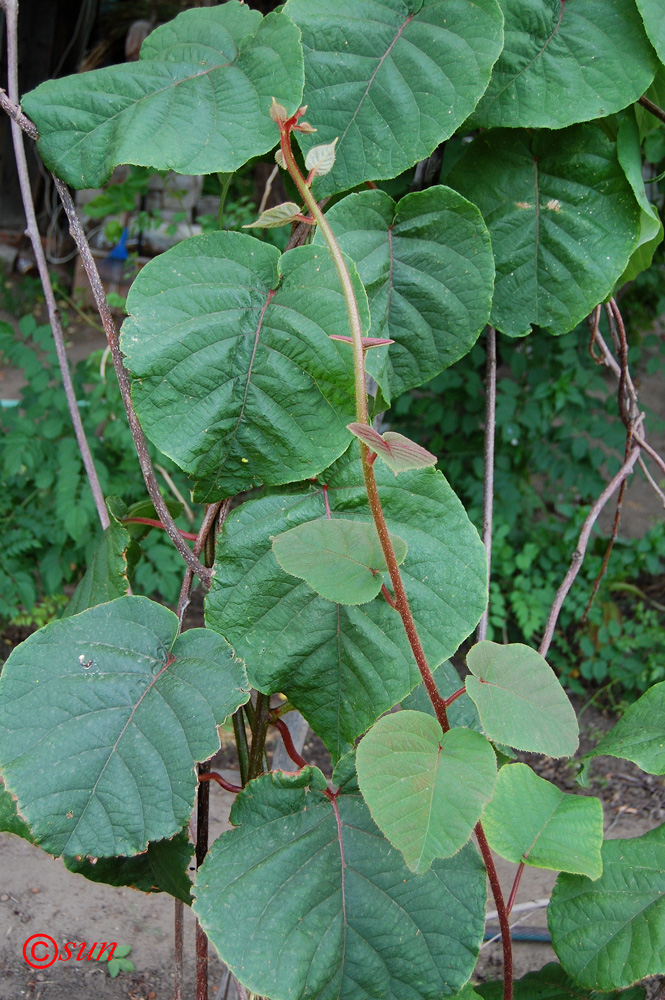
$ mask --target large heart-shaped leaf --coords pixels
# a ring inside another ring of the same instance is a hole
[[[305,84],[304,103],[308,105],[307,118],[318,131],[300,138],[304,150],[338,138],[335,165],[330,173],[314,182],[318,197],[349,188],[365,180],[394,177],[419,160],[428,156],[440,142],[452,135],[473,110],[488,83],[492,67],[502,48],[502,14],[496,0],[340,0],[332,8],[328,0],[288,0],[285,11],[301,29],[305,58]]]
[[[626,991],[599,994],[581,987],[570,977],[558,963],[552,962],[535,972],[530,972],[514,983],[514,1000],[645,1000],[645,989],[637,987]],[[475,990],[485,1000],[502,1000],[504,986],[502,981],[492,981],[476,985]]]
[[[663,7],[659,0],[636,0],[638,9],[642,17],[645,29],[648,36],[657,53],[661,63],[665,62],[665,19],[663,16]]]
[[[467,665],[471,673],[466,679],[467,692],[477,707],[483,728],[489,738],[514,748],[547,754],[554,757],[571,756],[578,746],[578,726],[575,712],[558,679],[543,657],[534,650],[522,644],[501,645],[485,640],[472,647],[467,656]]]
[[[479,206],[489,230],[496,262],[496,283],[490,322],[510,337],[528,334],[532,325],[544,327],[554,334],[563,334],[574,328],[600,300],[609,295],[625,268],[639,237],[640,208],[617,157],[616,146],[598,125],[578,125],[559,132],[498,129],[478,136],[448,178],[449,183]]]
[[[248,699],[245,671],[221,637],[201,628],[177,636],[178,617],[167,609],[143,597],[123,597],[63,620],[54,622],[36,632],[10,654],[0,678],[0,762],[7,787],[18,799],[18,808],[39,845],[54,855],[128,856],[144,850],[148,842],[172,836],[185,825],[192,809],[196,785],[195,762],[209,758],[219,746],[216,726]]]
[[[354,260],[368,295],[372,321],[370,336],[395,340],[387,352],[368,352],[368,370],[380,380],[384,394],[397,395],[428,380],[469,352],[489,317],[494,279],[494,264],[489,235],[478,208],[450,188],[437,186],[405,196],[397,205],[384,191],[374,190],[348,195],[327,212],[327,217],[344,252]],[[323,242],[319,232],[314,242]]]
[[[602,847],[603,875],[594,882],[583,876],[561,874],[557,880],[548,910],[548,920],[553,946],[563,966],[579,985],[590,989],[609,990],[626,987],[647,976],[665,973],[665,826],[661,826],[640,837],[606,841]]]
[[[601,739],[594,749],[582,758],[583,768],[578,779],[582,785],[588,785],[591,762],[595,757],[605,755],[626,759],[635,763],[646,772],[653,774],[665,774],[665,680],[653,686],[634,703],[630,705],[615,727]]]
[[[496,778],[496,758],[491,746],[481,734],[469,729],[452,729],[444,734],[437,720],[421,712],[403,711],[381,718],[358,745],[357,764],[360,788],[374,820],[387,838],[402,854],[410,870],[420,874],[427,871],[435,858],[453,856],[468,840],[485,804],[491,796]]]
[[[603,840],[603,809],[598,798],[564,793],[554,785],[538,776],[525,764],[517,763],[505,766],[500,770],[492,800],[484,809],[482,820],[484,829],[492,849],[508,860],[533,866],[581,874],[596,880],[602,873],[601,848]]]
[[[287,573],[303,579],[321,596],[341,604],[361,604],[373,599],[381,589],[387,567],[378,533],[373,522],[363,522],[339,518],[333,519],[324,517],[292,528],[273,538],[272,547],[278,562]],[[403,562],[407,548],[402,539],[396,536],[390,536],[398,565]]]
[[[193,174],[234,171],[252,157],[268,151],[276,142],[275,127],[268,115],[273,95],[293,112],[303,91],[303,64],[298,30],[284,14],[269,14],[264,20],[259,12],[233,0],[216,8],[183,12],[170,23],[154,30],[142,46],[140,60],[46,82],[23,98],[22,107],[39,127],[39,150],[47,166],[75,188],[98,187],[107,181],[115,165],[129,163]]]
[[[558,128],[612,114],[637,100],[650,85],[658,65],[633,0],[568,0],[499,0],[505,17],[505,46],[493,70],[490,83],[473,116],[471,126],[520,126]]]
[[[279,250],[248,235],[226,232],[191,238],[162,255],[142,269],[128,296],[129,319],[124,322],[121,342],[132,376],[134,405],[148,436],[164,452],[198,480],[196,498],[211,501],[261,483],[280,484],[315,476],[348,448],[349,434],[346,426],[354,413],[352,357],[346,346],[330,339],[329,334],[348,335],[348,318],[339,280],[328,251],[309,247],[297,248],[280,258]],[[363,320],[369,325],[366,298],[354,268],[350,264]]]
[[[225,636],[247,665],[252,685],[265,692],[283,691],[308,720],[336,758],[385,711],[405,696],[420,678],[398,614],[381,596],[361,606],[339,606],[313,593],[308,585],[282,571],[271,550],[270,535],[319,518],[325,513],[322,491],[313,486],[288,494],[269,495],[243,504],[229,515],[219,539],[211,589],[206,602],[206,623]],[[407,542],[408,551],[401,572],[424,649],[433,666],[451,654],[476,625],[486,602],[486,556],[478,535],[443,476],[431,468],[395,475],[377,463],[375,471],[389,530]],[[332,515],[366,522],[370,516],[356,446],[325,476]]]
[[[237,828],[222,835],[214,844],[196,879],[194,911],[222,959],[241,982],[253,992],[277,1000],[309,1000],[338,997],[347,1000],[427,1000],[456,993],[472,973],[484,927],[485,871],[475,848],[469,845],[453,858],[435,861],[430,872],[417,877],[407,869],[401,856],[377,830],[359,793],[343,789],[333,802],[322,792],[286,784],[271,774],[254,780],[236,800],[230,819]]]

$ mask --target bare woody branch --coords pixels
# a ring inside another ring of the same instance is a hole
[[[0,91],[0,103],[10,113],[12,138],[23,205],[26,218],[26,232],[30,239],[43,289],[67,403],[77,442],[102,528],[107,529],[110,521],[103,494],[79,411],[65,347],[63,331],[37,223],[23,140],[22,127],[33,136],[37,136],[37,129],[22,113],[17,105],[18,95],[17,4],[12,0],[1,0],[6,13],[9,100],[4,91]]]
[[[627,477],[631,474],[640,454],[640,449],[638,445],[631,452],[627,460],[617,474],[603,491],[592,507],[583,525],[570,566],[556,596],[548,616],[546,627],[538,652],[545,658],[549,650],[558,618],[563,604],[582,565],[593,526],[602,510]]]
[[[203,582],[209,583],[211,571],[202,564],[182,539],[160,491],[148,450],[146,440],[133,407],[128,373],[124,367],[117,331],[85,233],[76,213],[73,201],[66,185],[58,178],[52,175],[70,225],[70,231],[76,244],[94,296],[96,304],[109,345],[125,409],[147,490],[160,519],[173,543],[187,565]],[[2,105],[11,117],[13,130],[18,126],[32,136],[37,136],[37,128],[20,110],[16,101],[9,101],[5,98]],[[15,8],[15,0],[0,0],[0,4],[8,11],[8,24],[10,9]]]

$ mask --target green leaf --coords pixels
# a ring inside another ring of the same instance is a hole
[[[525,336],[535,324],[558,336],[573,329],[597,303],[608,296],[627,265],[639,236],[640,208],[617,157],[616,146],[597,124],[575,126],[560,132],[534,132],[497,129],[477,137],[448,177],[449,183],[478,205],[490,232],[497,271],[491,322],[509,336]]]
[[[15,798],[7,790],[1,777],[0,778],[0,832],[8,832],[21,837],[32,843],[34,842],[32,836],[29,826],[25,821],[18,813]]]
[[[488,231],[477,207],[449,188],[437,186],[403,197],[397,205],[383,190],[363,191],[344,198],[325,214],[343,251],[354,260],[368,296],[372,321],[369,336],[394,339],[384,362],[385,351],[367,355],[368,369],[386,392],[396,395],[427,381],[469,352],[489,317],[494,279],[494,263]],[[317,232],[314,243],[322,243],[322,235]]]
[[[348,448],[347,424],[354,414],[352,354],[328,334],[348,334],[348,318],[339,280],[328,251],[309,246],[294,249],[281,258],[278,249],[245,234],[218,232],[184,241],[144,267],[131,289],[126,303],[131,317],[124,322],[121,343],[133,380],[132,398],[143,427],[156,446],[197,479],[196,499],[212,501],[261,483],[278,484],[314,477]],[[369,326],[366,298],[354,268],[350,264],[363,321]]]
[[[63,617],[75,615],[96,605],[110,601],[126,594],[129,586],[128,550],[132,542],[129,533],[115,518],[103,533],[102,537],[94,551],[85,573],[64,612]]]
[[[284,10],[301,29],[305,58],[305,101],[308,119],[318,130],[316,136],[298,136],[304,151],[339,137],[334,170],[315,185],[318,198],[348,188],[367,180],[394,177],[430,154],[439,143],[453,134],[474,108],[487,85],[492,67],[502,48],[502,14],[496,0],[366,0],[339,0],[332,9],[328,0],[289,0]]]
[[[56,621],[37,631],[11,653],[0,677],[0,764],[7,787],[18,799],[18,808],[31,828],[36,843],[54,855],[105,857],[143,852],[149,841],[171,837],[185,825],[192,809],[196,785],[195,762],[209,758],[219,746],[216,726],[248,699],[245,671],[222,638],[204,629],[193,629],[177,637],[178,618],[167,609],[143,597],[123,597],[63,620]]]
[[[149,842],[147,851],[134,857],[122,857],[100,858],[93,862],[86,858],[64,858],[64,864],[71,872],[82,875],[90,881],[117,886],[129,886],[146,893],[165,892],[189,905],[191,901],[191,883],[188,872],[194,849],[188,838],[187,830],[183,830],[172,839]]]
[[[336,758],[346,752],[357,737],[415,686],[420,677],[399,616],[382,595],[362,606],[338,606],[313,593],[306,584],[284,573],[272,554],[269,536],[321,517],[325,511],[322,489],[305,485],[293,491],[246,502],[229,515],[219,539],[211,589],[206,602],[207,625],[224,635],[247,664],[252,685],[265,692],[283,691],[308,720]],[[425,652],[432,667],[453,653],[478,622],[486,600],[486,558],[482,544],[459,501],[441,474],[431,468],[405,473],[396,478],[386,467],[378,467],[375,471],[389,532],[402,538],[409,547],[401,573]],[[325,475],[333,520],[341,516],[367,523],[369,511],[356,447]]]
[[[313,590],[328,600],[347,605],[357,605],[372,600],[381,590],[387,568],[381,543],[374,523],[349,520],[341,518],[331,519],[325,517],[299,525],[272,538],[273,553],[282,568],[289,574],[305,580]],[[402,563],[408,548],[400,537],[390,536],[398,565]]]
[[[381,434],[369,425],[358,423],[348,424],[348,429],[357,437],[371,448],[377,455],[396,475],[400,472],[412,469],[425,467],[436,464],[438,460],[436,456],[400,433],[388,431]]]
[[[382,717],[361,741],[357,750],[357,764],[360,787],[373,819],[390,842],[401,851],[410,870],[420,874],[427,871],[436,857],[445,858],[455,854],[469,839],[484,805],[491,797],[496,777],[496,758],[488,741],[479,733],[465,729],[452,729],[444,734],[438,721],[425,713],[403,711]]]
[[[47,166],[74,188],[96,188],[107,182],[115,165],[130,163],[192,175],[234,171],[250,158],[269,151],[276,143],[276,129],[269,116],[272,94],[294,111],[300,100],[304,78],[298,28],[280,12],[262,18],[260,13],[234,1],[215,8],[182,12],[175,20],[154,30],[142,45],[140,60],[46,82],[22,98],[23,111],[36,122],[40,135],[38,148]]]
[[[482,732],[480,721],[475,705],[466,693],[459,696],[447,709],[448,720],[452,728],[462,727]],[[433,671],[434,680],[440,695],[445,699],[461,688],[463,684],[457,671],[450,661],[446,660]],[[425,712],[435,717],[434,709],[424,684],[421,682],[401,701],[402,709]]]
[[[474,967],[484,927],[485,872],[475,848],[469,845],[453,858],[435,862],[430,872],[417,877],[408,871],[400,855],[377,830],[359,793],[340,793],[333,804],[324,793],[283,786],[268,774],[251,782],[234,804],[230,820],[237,828],[223,834],[213,845],[197,877],[193,909],[221,957],[241,983],[253,992],[277,1000],[313,1000],[321,997],[374,1000],[426,1000],[455,993],[466,982]]]
[[[639,235],[637,245],[624,272],[618,280],[618,287],[631,280],[651,265],[655,251],[663,240],[663,228],[657,208],[648,199],[642,174],[642,158],[638,125],[634,112],[631,108],[623,118],[617,131],[617,151],[619,160],[641,209]]]
[[[500,0],[505,19],[505,46],[493,70],[491,81],[468,127],[523,126],[559,129],[572,124],[610,115],[637,100],[651,84],[657,64],[633,0],[584,0],[584,4],[555,0]]]
[[[293,202],[286,202],[262,212],[258,219],[253,223],[244,225],[243,228],[277,228],[294,222],[300,213],[300,206]]]
[[[574,710],[557,677],[544,659],[534,650],[522,644],[501,645],[485,640],[472,647],[467,656],[467,665],[472,674],[466,678],[467,692],[477,707],[484,731],[489,738],[517,749],[543,753],[553,757],[572,756],[578,745],[578,726]]]
[[[599,994],[580,987],[564,970],[558,963],[551,962],[536,972],[530,972],[514,983],[514,1000],[644,1000],[646,991],[642,988],[634,988],[626,992],[615,992]],[[493,981],[476,985],[475,990],[485,1000],[503,1000],[503,981]]]
[[[662,5],[659,0],[636,0],[637,7],[641,15],[648,37],[657,53],[661,63],[665,63],[665,20]]]
[[[489,844],[496,853],[512,862],[580,874],[596,880],[602,873],[601,849],[603,838],[603,812],[601,803],[597,798],[565,793],[549,782],[537,776],[529,766],[516,762],[500,769],[493,799],[484,809],[482,821]]]
[[[606,841],[602,848],[603,875],[593,882],[582,876],[561,874],[555,886],[548,911],[548,921],[554,949],[566,971],[583,987],[606,991],[630,986],[643,977],[665,973],[665,826],[661,826],[640,837]]]
[[[583,785],[588,785],[591,762],[593,758],[604,755],[627,759],[635,763],[643,770],[652,774],[665,774],[665,681],[654,685],[633,704],[629,706],[625,713],[615,727],[600,740],[596,747],[582,758],[582,770],[577,780]]]

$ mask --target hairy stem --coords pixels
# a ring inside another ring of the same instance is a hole
[[[503,896],[494,860],[481,823],[479,821],[475,828],[475,832],[486,869],[497,911],[501,933],[504,967],[503,1000],[512,1000],[513,994],[513,971],[512,944],[508,919],[508,911]]]
[[[270,719],[269,696],[257,691],[252,724],[252,739],[249,757],[248,774],[248,781],[264,773],[264,761],[266,734]]]
[[[198,765],[199,784],[197,791],[197,821],[195,854],[197,871],[204,862],[208,847],[209,785],[204,779],[209,773],[209,764],[203,763]],[[208,939],[197,918],[196,925],[196,1000],[208,1000]]]
[[[323,234],[337,271],[347,309],[353,349],[356,413],[357,422],[370,426],[367,402],[363,331],[354,289],[345,260],[330,226],[318,205],[299,169],[291,149],[289,129],[282,125],[280,129],[280,142],[285,164],[304,202]],[[400,615],[414,656],[438,720],[445,733],[449,728],[445,704],[437,689],[417,632],[404,587],[379,496],[372,464],[369,459],[370,449],[361,441],[360,448],[363,474],[370,510],[378,533],[394,592],[396,609]]]
[[[37,223],[23,139],[22,129],[29,121],[18,109],[19,92],[18,77],[18,40],[17,29],[18,7],[16,0],[2,0],[6,15],[9,102],[2,102],[8,112],[7,104],[12,102],[17,111],[10,114],[12,138],[21,194],[26,220],[26,232],[31,242],[44,294],[67,403],[77,442],[102,528],[109,528],[110,521],[101,486],[82,422],[66,353],[63,331]],[[37,130],[33,127],[35,136]]]

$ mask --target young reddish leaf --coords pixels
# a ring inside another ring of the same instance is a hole
[[[403,435],[396,432],[387,431],[382,435],[371,426],[359,423],[350,423],[347,427],[354,435],[375,451],[395,475],[405,470],[435,465],[438,460],[436,456]]]
[[[288,113],[285,107],[277,101],[273,96],[269,114],[271,119],[278,124],[285,121],[288,117]]]
[[[335,148],[339,138],[335,138],[331,143],[323,144],[314,147],[308,151],[305,160],[305,168],[316,176],[323,176],[331,171],[335,162]]]
[[[243,228],[277,228],[294,222],[300,213],[300,206],[292,202],[287,202],[276,206],[263,212],[257,220],[253,223],[244,225]]]
[[[383,574],[387,568],[377,531],[373,523],[336,518],[323,518],[302,524],[272,538],[273,553],[280,565],[287,573],[305,580],[310,587],[326,599],[343,604],[362,604],[376,597],[383,583]],[[398,536],[391,536],[398,564],[405,560],[407,544]]]

